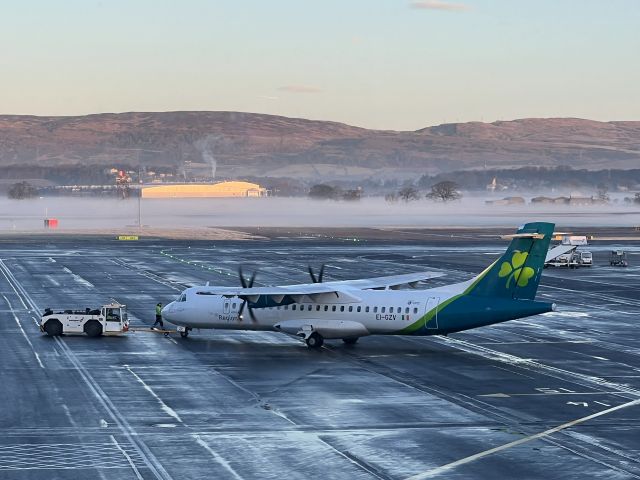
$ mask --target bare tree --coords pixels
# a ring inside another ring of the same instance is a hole
[[[455,182],[449,181],[441,181],[431,186],[431,192],[426,195],[427,198],[435,200],[440,200],[444,202],[455,200],[462,198],[462,194],[458,190],[458,186]]]
[[[325,184],[317,184],[312,186],[309,192],[309,197],[316,199],[337,199],[341,194],[340,190],[332,186]]]
[[[24,199],[36,197],[38,194],[37,190],[34,186],[24,180],[23,182],[13,184],[9,189],[7,193],[8,197],[12,199]]]
[[[610,198],[608,194],[608,187],[604,184],[600,183],[597,187],[597,199],[603,202],[609,202]]]
[[[419,200],[420,196],[419,192],[414,187],[410,186],[406,186],[398,191],[397,197],[405,202],[411,202],[409,201]]]

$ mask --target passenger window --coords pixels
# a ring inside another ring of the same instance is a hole
[[[376,305],[373,309],[373,312],[376,313],[377,313],[378,309],[378,308]]]
[[[292,304],[292,310],[296,310],[297,308],[298,307],[294,304],[293,306]]]
[[[358,313],[361,312],[361,306],[359,306],[358,305],[357,310]]]
[[[349,307],[348,311],[351,312],[353,311],[353,306],[349,306]]]
[[[325,305],[324,307],[324,311],[328,311],[328,305]]]
[[[369,305],[368,307],[367,305],[365,308],[365,313],[369,313],[370,309]]]
[[[312,308],[310,304],[307,308],[307,310],[311,311],[311,307]],[[320,305],[318,305],[318,310],[320,310]]]
[[[232,303],[232,309],[234,309],[235,311],[236,307],[236,303]]]
[[[340,309],[341,312],[344,312],[345,308],[344,306],[341,306]]]
[[[405,314],[409,314],[410,310],[409,307],[406,307],[405,310]]]
[[[288,310],[288,305],[285,305],[284,308],[286,310]]]
[[[332,307],[332,311],[336,311],[336,307],[337,309],[336,305],[333,305]]]
[[[316,311],[320,311],[321,306],[319,305],[316,306]]]
[[[418,313],[418,308],[414,308],[413,313],[416,314]]]
[[[387,307],[382,307],[381,309],[381,313],[385,313],[385,308]]]

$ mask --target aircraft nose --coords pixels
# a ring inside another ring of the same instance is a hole
[[[173,311],[174,302],[171,302],[162,308],[161,312],[163,317],[164,318],[168,320],[169,320]]]

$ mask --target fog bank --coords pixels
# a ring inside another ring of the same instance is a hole
[[[143,225],[156,228],[257,227],[444,227],[515,226],[527,221],[551,221],[560,225],[581,226],[640,226],[640,206],[628,204],[593,206],[528,205],[502,206],[485,205],[483,199],[469,198],[446,204],[425,201],[389,203],[380,198],[366,198],[357,202],[320,201],[303,198],[271,198],[171,199],[142,199],[140,211]],[[48,197],[39,199],[21,200],[0,199],[0,230],[42,230],[45,216],[59,219],[59,229],[93,229],[138,226],[138,199],[125,200],[57,197]]]

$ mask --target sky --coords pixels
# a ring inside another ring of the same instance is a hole
[[[73,115],[108,112],[198,110],[246,111],[342,122],[369,128],[411,130],[448,122],[505,120],[530,117],[578,117],[599,120],[640,120],[640,0],[244,0],[23,0],[0,4],[0,114]]]

